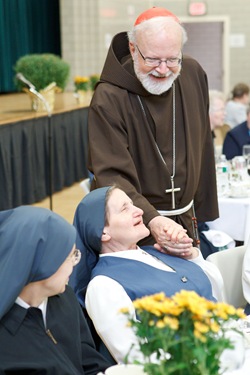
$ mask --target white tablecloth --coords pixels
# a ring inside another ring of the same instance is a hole
[[[219,213],[220,217],[216,220],[212,222],[207,223],[210,229],[214,229],[223,231],[233,238],[234,240],[247,242],[249,238],[250,234],[250,198],[235,198],[221,197],[218,198],[219,206]],[[250,375],[250,369],[249,372]]]

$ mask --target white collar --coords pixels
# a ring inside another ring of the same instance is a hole
[[[48,298],[45,298],[37,308],[38,308],[42,311],[43,320],[46,327],[46,312],[47,308]],[[26,309],[30,308],[31,306],[27,303],[21,298],[18,296],[15,302],[17,304],[22,307]]]

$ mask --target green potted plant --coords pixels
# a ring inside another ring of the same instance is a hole
[[[14,69],[16,73],[22,73],[26,79],[27,79],[36,87],[37,91],[39,91],[47,87],[51,82],[55,82],[56,86],[64,90],[68,80],[69,76],[70,68],[69,64],[59,57],[53,54],[46,53],[42,54],[31,54],[25,55],[19,58],[16,62]],[[24,85],[21,81],[15,80],[18,89],[21,90]]]
[[[70,68],[69,64],[59,57],[53,54],[47,53],[42,54],[31,54],[25,55],[19,58],[16,62],[13,70],[17,73],[22,73],[24,77],[34,85],[37,91],[44,95],[50,94],[50,97],[57,91],[65,90],[64,89],[67,83],[68,77],[69,79]],[[15,76],[15,83],[18,90],[23,90],[29,93],[24,83],[19,80]],[[48,99],[52,102],[49,104],[53,107],[52,99]],[[36,99],[33,94],[32,100]],[[38,109],[33,106],[33,109]]]

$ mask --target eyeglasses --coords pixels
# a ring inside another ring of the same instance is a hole
[[[162,59],[156,58],[144,57],[140,50],[138,46],[136,44],[136,47],[142,58],[143,59],[146,66],[155,67],[161,66],[159,65],[164,62],[165,62],[167,66],[167,67],[172,68],[176,67],[180,65],[182,61],[182,58],[173,57],[173,58]]]
[[[73,253],[70,257],[71,261],[72,259],[73,266],[75,266],[80,262],[81,256],[81,251],[77,249],[75,249]]]

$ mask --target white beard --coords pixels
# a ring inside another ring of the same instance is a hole
[[[154,95],[160,95],[165,92],[169,90],[172,86],[175,80],[179,75],[181,70],[181,66],[176,74],[170,71],[166,74],[162,75],[158,73],[152,69],[150,72],[146,73],[142,73],[140,72],[138,64],[136,60],[134,60],[134,69],[137,77],[140,81],[144,88],[150,93]],[[156,77],[167,77],[167,80],[162,82],[161,81],[157,81],[152,78],[152,75]]]

